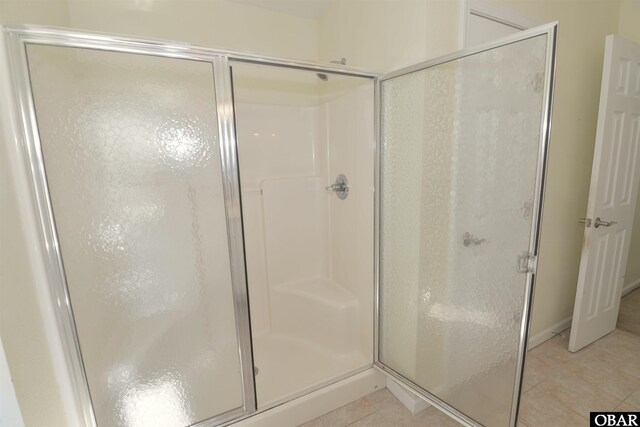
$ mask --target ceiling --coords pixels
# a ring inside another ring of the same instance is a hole
[[[332,0],[230,0],[230,1],[241,4],[267,9],[278,12],[305,18],[318,19],[325,12]]]

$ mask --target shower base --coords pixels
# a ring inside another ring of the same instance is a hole
[[[385,376],[373,367],[310,393],[270,409],[249,417],[233,425],[235,427],[293,427],[298,426],[385,387]]]
[[[256,385],[259,409],[269,407],[291,399],[291,397],[325,384],[329,381],[370,365],[371,361],[363,354],[356,352],[344,354],[336,354],[301,338],[272,333],[263,336],[254,338],[255,354],[254,364],[258,367],[259,373],[256,377]]]
[[[254,336],[254,363],[259,372],[256,378],[258,408],[265,408],[290,400],[292,396],[305,392],[371,365],[371,356],[364,355],[358,336],[358,321],[359,305],[355,296],[349,291],[327,278],[318,277],[274,286],[270,292],[271,316],[271,331],[262,335]]]

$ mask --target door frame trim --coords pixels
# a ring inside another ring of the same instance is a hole
[[[530,254],[538,257],[540,242],[541,221],[544,204],[544,193],[548,164],[548,147],[551,130],[553,91],[555,79],[558,21],[540,26],[525,30],[479,46],[464,49],[390,72],[376,79],[375,90],[375,133],[376,143],[375,147],[374,238],[374,366],[464,425],[479,426],[477,422],[387,366],[379,360],[380,313],[380,251],[381,175],[380,170],[381,160],[381,82],[472,55],[546,34],[546,45],[544,94],[535,189],[529,249]],[[536,274],[527,273],[520,331],[520,339],[516,364],[516,374],[510,419],[510,426],[515,427],[517,423],[530,322]]]
[[[536,27],[544,24],[544,22],[537,20],[513,10],[493,3],[487,0],[463,0],[463,5],[461,9],[461,21],[460,42],[461,48],[468,47],[469,20],[472,15],[511,27],[517,30],[524,30]]]

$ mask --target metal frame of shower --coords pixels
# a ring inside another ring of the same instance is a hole
[[[375,231],[374,246],[374,278],[375,284],[374,307],[374,366],[391,376],[416,395],[426,399],[458,421],[468,426],[481,426],[480,424],[419,385],[409,380],[401,374],[381,362],[379,358],[380,271],[380,225],[381,199],[380,195],[381,183],[380,169],[381,125],[381,82],[490,50],[546,34],[545,78],[543,91],[544,95],[536,177],[531,231],[528,251],[533,257],[538,257],[540,242],[541,221],[544,204],[544,192],[548,163],[548,146],[550,138],[554,82],[555,77],[558,21],[519,32],[479,46],[465,49],[385,74],[376,80],[375,101],[376,137],[375,170],[375,206],[374,227]],[[530,319],[536,275],[535,270],[526,274],[522,315],[520,327],[520,337],[516,367],[516,374],[510,414],[510,426],[515,427],[517,423],[530,325]]]
[[[198,47],[193,45],[149,39],[29,25],[1,27],[7,34],[7,46],[16,96],[16,110],[20,115],[24,157],[32,186],[32,202],[37,210],[45,265],[59,327],[63,336],[67,366],[71,374],[76,402],[88,426],[96,423],[70,301],[45,173],[30,83],[26,52],[27,44],[91,49],[206,62],[212,63],[216,97],[226,215],[231,263],[232,281],[243,385],[243,406],[221,415],[199,422],[197,426],[218,425],[236,421],[259,412],[257,408],[248,303],[237,155],[237,140],[230,61],[241,62],[369,79],[375,82],[374,102],[375,145],[374,164],[374,309],[373,366],[397,380],[410,390],[433,403],[450,416],[467,425],[479,425],[464,414],[380,362],[378,351],[379,292],[380,156],[380,82],[389,79],[547,33],[547,70],[545,83],[544,118],[542,126],[530,246],[529,251],[536,256],[539,248],[540,220],[542,212],[551,119],[551,89],[554,78],[557,23],[522,32],[476,48],[467,49],[393,72],[384,76],[344,66],[270,57],[257,54]],[[517,367],[521,372],[524,364],[535,275],[527,274]],[[515,426],[522,379],[521,375],[516,378],[511,423]],[[363,370],[359,369],[306,391],[291,396],[289,401]]]

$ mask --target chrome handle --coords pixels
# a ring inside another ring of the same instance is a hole
[[[586,227],[591,227],[591,219],[589,218],[583,218],[579,220],[579,223],[582,223],[586,225]]]
[[[328,186],[325,186],[325,189],[330,191],[339,192],[345,191],[347,188],[347,186],[343,184],[332,184]]]
[[[597,217],[594,222],[594,228],[599,228],[597,227],[603,226],[608,227],[618,223],[616,222],[618,221],[603,221],[599,218],[601,217]]]
[[[466,248],[472,245],[479,245],[482,243],[486,241],[486,239],[481,239],[477,238],[468,232],[463,233],[463,244]]]
[[[349,191],[349,184],[348,180],[346,176],[340,173],[336,179],[335,183],[325,187],[326,190],[335,192],[335,193],[339,199],[343,200],[347,198]]]

